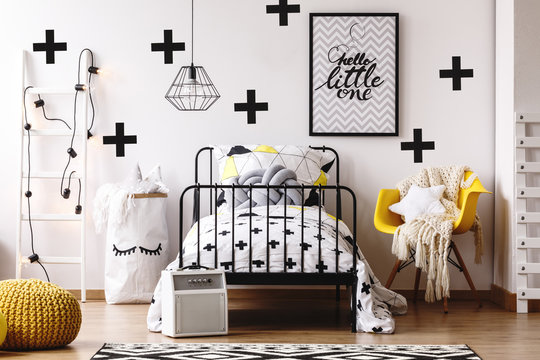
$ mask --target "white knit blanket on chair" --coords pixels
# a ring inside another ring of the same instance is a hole
[[[439,300],[444,296],[449,297],[449,277],[447,260],[454,222],[459,218],[460,210],[457,206],[457,202],[460,188],[469,188],[477,177],[476,174],[472,174],[466,181],[463,180],[465,171],[471,171],[467,166],[450,166],[425,168],[418,174],[405,179],[397,184],[401,200],[408,192],[413,183],[420,187],[430,187],[444,184],[446,188],[442,196],[441,202],[447,211],[443,214],[431,215],[425,214],[399,226],[395,232],[391,251],[401,260],[408,260],[410,249],[416,249],[416,266],[427,273],[427,281],[425,297],[426,302],[433,302],[435,298]],[[477,213],[470,231],[474,232],[474,236],[476,249],[475,262],[480,264],[483,251],[483,240],[481,223]]]

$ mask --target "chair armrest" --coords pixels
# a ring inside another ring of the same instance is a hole
[[[374,224],[376,229],[384,233],[393,234],[399,225],[403,224],[403,222],[400,215],[392,212],[388,209],[389,206],[400,201],[399,190],[395,189],[381,189],[378,197],[374,217]]]

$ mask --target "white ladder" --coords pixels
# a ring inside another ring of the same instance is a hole
[[[528,299],[540,299],[540,288],[529,288],[529,275],[536,274],[540,274],[540,263],[532,262],[529,256],[529,249],[540,249],[540,237],[528,237],[527,224],[536,224],[540,226],[540,212],[531,212],[527,211],[527,199],[536,199],[540,201],[540,187],[533,187],[527,186],[527,175],[537,175],[540,180],[540,162],[535,162],[527,161],[527,149],[536,149],[540,150],[540,137],[527,136],[527,124],[536,124],[540,125],[540,113],[515,113],[515,188],[515,206],[516,226],[515,230],[516,248],[516,271],[517,277],[516,281],[517,293],[517,313],[528,313]]]
[[[72,178],[81,180],[81,194],[80,203],[82,207],[82,212],[79,216],[73,212],[68,214],[50,213],[41,214],[35,213],[30,214],[32,222],[45,221],[73,221],[80,222],[80,256],[61,257],[55,256],[39,256],[39,261],[43,264],[80,264],[80,277],[81,301],[86,302],[86,257],[85,253],[86,243],[86,218],[85,214],[86,208],[87,145],[88,96],[86,90],[83,95],[78,94],[78,103],[81,109],[77,113],[77,131],[75,135],[78,145],[76,150],[80,158],[76,173]],[[61,179],[63,167],[58,171],[51,172],[33,171],[29,174],[25,173],[24,156],[26,149],[27,133],[23,127],[25,123],[24,106],[20,128],[20,144],[21,144],[19,173],[20,177],[18,195],[19,193],[16,245],[16,278],[20,279],[22,275],[22,268],[26,258],[32,254],[22,254],[22,224],[28,222],[29,217],[24,208],[23,203],[26,199],[23,194],[24,188],[23,184],[28,178],[33,179]],[[76,91],[74,87],[70,88],[46,88],[34,87],[27,90],[26,95],[38,94],[75,96]],[[30,137],[71,137],[73,133],[68,129],[38,129],[30,128]],[[26,86],[26,63],[27,53],[23,50],[22,69],[22,86],[23,93]],[[87,70],[88,66],[88,58],[84,57],[81,69]],[[39,243],[43,243],[43,238],[39,238],[39,234],[35,234],[35,239]],[[88,90],[87,77],[85,74],[84,79],[86,87]],[[30,116],[27,121],[32,122]]]

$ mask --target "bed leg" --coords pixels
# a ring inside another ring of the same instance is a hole
[[[336,301],[339,302],[340,300],[340,285],[336,285]]]
[[[357,321],[356,322],[357,316],[357,284],[358,280],[356,276],[353,282],[351,294],[352,311],[351,316],[352,317],[351,322],[351,327],[352,333],[356,333],[357,331],[357,325],[356,327]]]

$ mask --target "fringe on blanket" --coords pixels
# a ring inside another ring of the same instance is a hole
[[[392,251],[399,259],[404,261],[408,259],[411,247],[415,250],[415,266],[427,273],[427,280],[425,300],[431,302],[450,296],[450,285],[447,261],[454,223],[459,213],[457,206],[457,186],[464,188],[470,187],[478,175],[472,174],[469,178],[453,185],[452,195],[442,200],[447,210],[447,214],[437,215],[422,215],[413,220],[398,227],[394,235]],[[452,175],[462,174],[469,167],[451,167],[447,168],[432,168],[426,169],[418,175],[404,180],[398,186],[403,197],[412,183],[420,183],[424,186],[433,186],[438,184],[430,183],[430,180],[443,178],[440,174],[449,175],[443,183],[448,184],[448,178],[456,178]],[[477,214],[470,230],[474,233],[475,253],[475,262],[480,264],[483,251],[483,239],[481,222]]]

